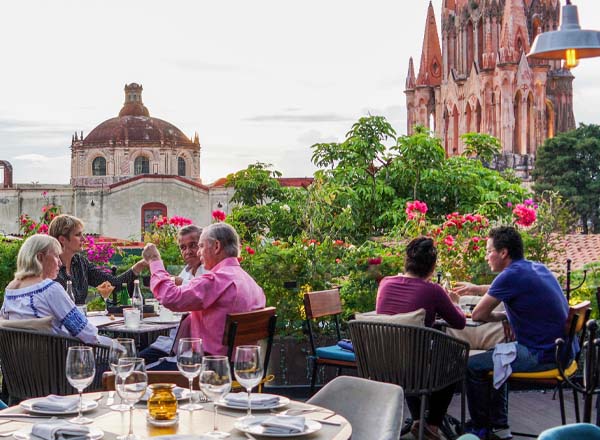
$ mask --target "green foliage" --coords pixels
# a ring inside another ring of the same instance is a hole
[[[270,201],[279,199],[282,194],[282,188],[276,178],[281,176],[281,173],[277,171],[269,171],[270,166],[272,165],[258,162],[245,169],[227,176],[226,185],[234,188],[235,192],[231,202],[249,206],[262,205]]]
[[[0,300],[3,301],[5,288],[13,279],[16,271],[16,266],[17,256],[21,246],[23,244],[23,240],[8,240],[0,236]]]
[[[575,130],[558,134],[555,138],[547,139],[542,147],[538,148],[535,168],[533,174],[535,181],[534,189],[538,194],[546,190],[555,190],[571,202],[580,219],[584,233],[588,233],[588,221],[592,226],[592,232],[596,233],[600,232],[600,126],[582,124]]]
[[[488,134],[471,132],[472,133],[466,133],[460,136],[465,145],[465,149],[462,155],[468,157],[475,156],[485,161],[489,162],[493,159],[494,155],[499,154],[501,150],[501,145],[499,140],[495,137]]]

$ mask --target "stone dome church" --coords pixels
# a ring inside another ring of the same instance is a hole
[[[176,175],[200,183],[200,146],[198,134],[194,134],[193,141],[186,137],[182,131],[172,124],[164,120],[152,117],[142,100],[143,87],[135,83],[125,85],[125,102],[117,117],[106,120],[93,129],[85,138],[74,135],[71,146],[71,185],[76,186],[96,186],[109,185],[139,175],[147,174]]]

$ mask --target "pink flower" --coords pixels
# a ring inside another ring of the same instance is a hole
[[[43,223],[43,224],[40,225],[38,229],[38,233],[43,234],[47,234],[48,232],[48,225]]]
[[[507,202],[506,205],[509,209],[510,208],[513,206],[512,202]]]
[[[452,247],[455,243],[455,240],[453,236],[451,235],[449,235],[444,238],[444,242],[448,247]]]
[[[536,220],[536,212],[534,208],[529,207],[524,204],[518,204],[513,210],[513,214],[518,218],[515,222],[517,225],[525,227],[531,226]]]
[[[532,199],[527,199],[523,201],[524,205],[528,206],[532,206],[534,204]]]
[[[479,242],[481,239],[481,238],[477,236],[473,236],[475,237],[472,237],[472,241],[475,243]]]
[[[376,257],[368,259],[368,264],[371,265],[378,265],[382,263],[382,257]]]
[[[48,193],[46,192],[48,191],[44,191],[40,194],[44,197],[46,197]]]
[[[223,211],[219,210],[214,210],[212,213],[212,215],[213,219],[217,221],[222,222],[226,219],[226,215]]]
[[[418,215],[414,212],[425,214],[428,210],[427,203],[416,200],[412,202],[406,202],[406,207],[405,211],[409,220],[413,219]]]

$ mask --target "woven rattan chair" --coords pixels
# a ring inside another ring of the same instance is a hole
[[[419,439],[423,439],[424,415],[429,396],[433,393],[454,384],[461,384],[461,423],[464,424],[464,384],[469,348],[467,343],[430,328],[363,321],[349,321],[349,327],[355,352],[359,376],[368,379],[400,385],[403,389],[405,396],[416,396],[421,398],[420,428]]]
[[[352,440],[399,440],[403,421],[404,395],[402,388],[396,385],[347,376],[339,376],[328,383],[306,403],[320,406],[336,412],[346,418],[352,424]]]
[[[75,338],[29,330],[5,328],[0,328],[0,364],[4,380],[6,384],[11,404],[29,398],[44,396],[51,394],[64,395],[72,394],[77,391],[68,383],[65,372],[67,352],[69,347],[74,346],[88,345],[94,348],[96,360],[96,376],[93,382],[85,391],[102,390],[102,373],[108,369],[108,361],[109,347],[100,345],[86,344]]]

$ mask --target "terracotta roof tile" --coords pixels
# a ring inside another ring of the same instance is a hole
[[[571,270],[581,270],[585,264],[600,261],[600,234],[568,234],[561,238],[559,248],[564,249],[564,254],[559,255],[558,264],[553,265],[552,269],[559,272],[566,272],[566,260],[571,258]]]

